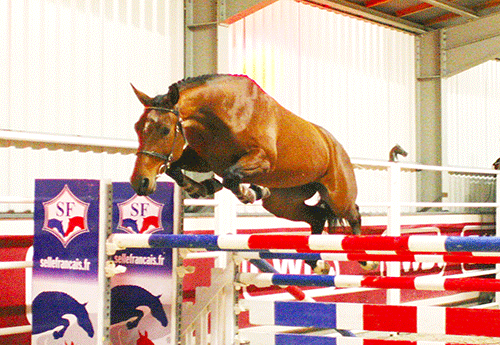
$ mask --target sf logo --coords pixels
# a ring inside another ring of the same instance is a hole
[[[118,204],[119,218],[117,228],[129,233],[151,233],[163,230],[162,223],[162,215],[163,205],[146,196],[142,196],[134,195],[133,197],[124,202]]]

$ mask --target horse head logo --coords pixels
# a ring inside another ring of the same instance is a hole
[[[159,296],[155,296],[145,289],[141,287],[133,285],[121,285],[111,288],[111,324],[114,325],[126,321],[126,326],[129,330],[138,326],[145,313],[139,308],[144,306],[149,308],[153,317],[158,320],[163,327],[168,327],[168,320]]]
[[[94,334],[94,330],[86,307],[86,303],[81,304],[71,296],[63,292],[53,291],[45,291],[36,296],[32,303],[33,313],[33,334],[38,334],[53,330],[53,338],[56,339],[62,338],[70,325],[70,321],[64,316],[70,314],[76,317],[78,325],[87,333],[88,337],[93,338]],[[56,331],[55,328],[63,327]]]
[[[144,336],[139,330],[139,338],[137,341],[136,345],[154,345],[154,344],[148,337],[148,333],[146,330]]]
[[[82,201],[73,194],[67,185],[65,185],[61,192],[55,198],[43,203],[45,216],[42,230],[49,232],[57,238],[65,248],[74,238],[89,231],[87,220],[87,215],[89,204]]]
[[[133,197],[124,202],[118,204],[119,218],[117,228],[130,233],[151,233],[163,230],[161,217],[163,208],[164,205],[155,201],[147,196],[140,196],[134,195]]]

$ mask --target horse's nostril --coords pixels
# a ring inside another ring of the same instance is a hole
[[[143,191],[147,189],[149,185],[149,179],[147,178],[143,178],[143,180],[141,182],[141,190],[143,190]]]

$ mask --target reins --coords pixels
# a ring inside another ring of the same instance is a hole
[[[172,113],[177,116],[177,121],[175,126],[176,128],[173,139],[172,146],[170,153],[166,155],[152,151],[145,150],[137,151],[136,155],[142,154],[160,159],[164,161],[165,163],[166,170],[170,169],[171,164],[173,159],[173,154],[175,149],[175,145],[177,136],[177,133],[181,133],[184,139],[186,145],[187,145],[187,141],[184,134],[181,121],[180,114],[177,110],[173,109],[158,107],[146,107],[146,110],[160,110],[168,113]]]

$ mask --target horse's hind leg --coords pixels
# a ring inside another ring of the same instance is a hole
[[[354,202],[355,198],[351,197],[352,198],[347,197],[347,194],[342,194],[334,192],[330,192],[324,185],[320,185],[319,190],[322,199],[328,206],[332,210],[332,214],[336,215],[336,216],[347,220],[351,228],[352,235],[361,235],[361,217],[358,206]],[[378,268],[378,263],[370,261],[360,261],[359,263],[362,268],[366,270],[372,270]]]
[[[351,230],[354,235],[360,235],[361,233],[361,216],[360,214],[358,205],[354,205],[347,213],[346,217],[345,218],[348,222],[351,227]]]
[[[353,205],[355,206],[351,211],[347,213],[346,218],[350,225],[352,230],[353,235],[360,235],[361,233],[361,216],[359,212],[359,208],[358,205]],[[379,264],[378,262],[372,261],[359,261],[360,266],[364,269],[367,270],[373,270],[377,268],[378,268]]]
[[[295,221],[304,221],[310,225],[312,234],[320,234],[323,232],[325,223],[328,216],[328,210],[319,206],[308,206],[303,202],[312,197],[317,190],[311,185],[290,188],[272,189],[269,197],[263,200],[263,207],[276,216]],[[329,266],[322,263],[320,266],[316,260],[306,260],[306,262],[316,273],[323,274],[327,274],[329,270]]]
[[[54,339],[58,339],[64,336],[64,335],[66,331],[70,325],[70,322],[66,319],[61,317],[59,326],[63,326],[61,330],[53,332],[53,335]]]

